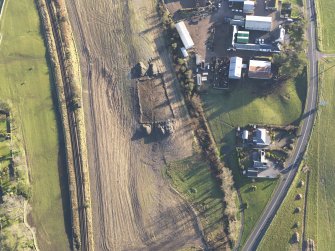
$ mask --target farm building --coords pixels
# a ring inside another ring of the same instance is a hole
[[[200,86],[202,85],[202,78],[201,74],[197,74],[197,85]]]
[[[249,136],[249,131],[248,130],[244,130],[242,134],[242,139],[244,140],[248,140]]]
[[[255,144],[258,146],[262,147],[269,146],[270,144],[270,136],[268,134],[267,130],[263,128],[257,128],[254,133],[253,142]]]
[[[258,170],[257,169],[253,169],[249,168],[247,171],[247,177],[251,178],[255,178],[258,177]]]
[[[271,66],[271,62],[267,61],[254,60],[250,60],[249,65],[248,77],[250,78],[261,79],[271,79],[272,77]]]
[[[266,10],[270,10],[274,11],[277,10],[278,4],[278,0],[266,0],[265,7]]]
[[[230,20],[230,25],[241,26],[239,27],[244,27],[245,23],[244,17],[243,19],[234,19],[236,18]]]
[[[195,56],[196,60],[196,65],[199,66],[201,64],[202,60],[201,59],[201,55],[200,54],[196,54]]]
[[[206,0],[195,0],[195,6],[198,7],[205,7],[207,2]]]
[[[194,43],[188,31],[184,22],[182,21],[180,22],[178,22],[175,26],[178,33],[181,39],[186,50],[192,48],[194,45]]]
[[[278,35],[276,40],[274,41],[276,42],[280,42],[278,43],[284,44],[285,40],[285,29],[283,28],[279,28],[278,31]]]
[[[238,31],[237,34],[236,42],[239,43],[247,44],[249,41],[249,31]]]
[[[230,59],[229,72],[229,76],[228,74],[229,79],[239,79],[241,78],[242,64],[242,58],[240,57],[233,57]]]
[[[285,2],[287,3],[282,3],[281,11],[280,16],[282,18],[287,18],[291,17],[292,10],[291,3],[289,3]]]
[[[272,27],[272,17],[262,16],[246,16],[245,27],[245,29],[252,30],[266,31],[270,31]]]
[[[255,6],[255,2],[253,1],[244,1],[243,9],[243,13],[248,14],[253,14],[254,12]]]
[[[188,53],[186,49],[184,48],[186,47],[182,47],[181,50],[183,57],[186,58],[188,57]]]

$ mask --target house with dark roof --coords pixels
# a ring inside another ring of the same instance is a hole
[[[258,151],[253,153],[253,168],[258,170],[260,169],[262,170],[267,168],[268,166],[268,162],[265,156],[265,151],[261,150]]]

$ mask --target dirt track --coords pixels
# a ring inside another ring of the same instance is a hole
[[[188,206],[172,191],[162,177],[162,169],[166,161],[189,156],[192,150],[192,135],[189,120],[172,75],[170,69],[165,69],[164,65],[169,65],[169,58],[160,38],[161,32],[157,26],[156,6],[153,2],[136,0],[132,2],[117,0],[112,1],[102,0],[93,1],[87,0],[68,0],[67,4],[81,60],[84,88],[84,97],[91,182],[93,220],[95,235],[96,250],[174,250],[187,246],[202,246],[197,224]],[[165,64],[156,59],[160,72],[164,72],[168,95],[177,118],[177,130],[174,136],[163,141],[147,142],[140,138],[135,137],[138,126],[138,106],[135,91],[135,82],[130,80],[129,75],[131,67],[140,60],[144,61],[150,58],[158,58],[160,55]]]

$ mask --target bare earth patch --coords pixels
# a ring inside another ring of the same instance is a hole
[[[150,78],[143,80],[139,80],[137,83],[138,92],[140,108],[140,123],[147,123],[165,121],[173,118],[173,115],[168,98],[165,91],[163,79],[160,77],[156,77],[154,78]]]

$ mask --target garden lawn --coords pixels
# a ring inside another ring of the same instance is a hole
[[[307,163],[311,171],[311,180],[308,192],[306,238],[311,238],[316,242],[317,250],[323,251],[332,250],[335,246],[335,199],[334,195],[335,187],[335,157],[334,153],[335,149],[335,134],[334,130],[335,116],[335,92],[334,88],[335,80],[335,59],[327,61],[329,63],[319,63],[319,70],[320,77],[319,88],[319,97],[320,103],[316,120],[307,154]]]
[[[257,83],[257,81],[245,81],[241,83],[232,83],[229,91],[223,91],[215,90],[210,88],[207,94],[202,95],[203,105],[212,132],[218,147],[226,164],[233,172],[236,186],[241,192],[243,203],[248,203],[248,209],[245,210],[245,224],[241,244],[243,245],[253,228],[276,187],[277,180],[255,180],[255,184],[249,179],[243,176],[238,166],[235,148],[236,144],[236,127],[251,124],[271,124],[276,125],[299,124],[304,105],[306,94],[306,70],[295,82],[286,83],[288,84],[276,94],[269,95],[265,97],[261,97],[262,83]],[[248,192],[252,184],[258,187],[255,192]]]
[[[303,172],[300,170],[295,178],[287,195],[272,222],[261,242],[257,250],[261,251],[278,250],[302,250],[302,238],[303,224],[304,212],[303,214],[304,207],[304,203],[306,187],[306,183],[307,173]],[[294,242],[292,237],[295,232],[299,232],[299,243]],[[298,200],[295,198],[298,194],[302,195],[302,199]],[[299,207],[302,211],[298,213],[294,211]],[[304,182],[304,186],[299,186],[300,181]],[[297,223],[297,226],[294,225]]]
[[[39,250],[69,250],[69,241],[66,232],[66,226],[70,227],[69,215],[64,217],[64,209],[69,214],[67,190],[66,166],[64,164],[64,156],[60,144],[61,137],[54,104],[51,92],[55,92],[46,60],[46,49],[40,32],[41,26],[34,0],[22,0],[18,1],[7,1],[4,14],[1,21],[1,27],[2,41],[0,47],[0,100],[7,101],[13,105],[11,115],[22,132],[21,141],[25,148],[32,184],[32,198],[30,202],[32,209],[30,220],[37,231]]]
[[[223,217],[223,194],[218,183],[218,181],[213,175],[208,163],[203,161],[200,156],[195,155],[183,160],[171,163],[167,166],[167,176],[171,179],[173,187],[183,195],[193,206],[197,211],[201,221],[207,241],[215,243],[211,245],[215,245],[216,236],[220,235],[224,235],[223,230],[224,226]]]
[[[335,35],[334,37],[335,29],[335,25],[333,11],[335,8],[335,1],[331,0],[317,0],[315,2],[317,14],[317,21],[318,43],[318,47],[321,51],[329,53],[335,53]]]

